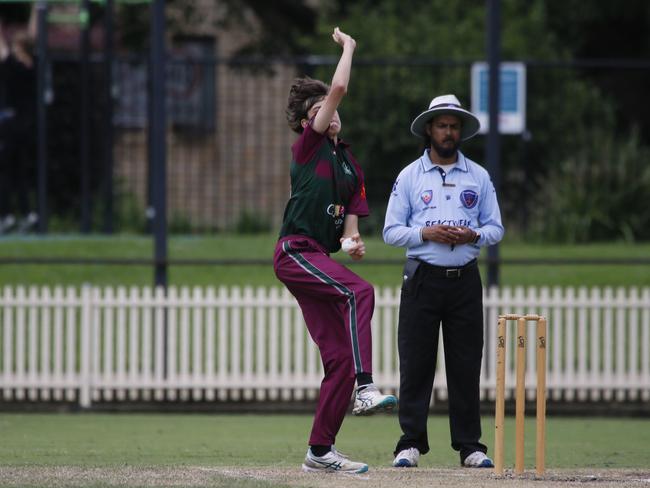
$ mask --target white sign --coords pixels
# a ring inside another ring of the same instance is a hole
[[[522,134],[526,129],[526,69],[524,63],[510,62],[504,62],[500,64],[499,127],[499,132],[503,134]],[[473,63],[471,76],[472,82],[472,111],[479,119],[481,126],[479,133],[484,134],[489,131],[489,115],[488,111],[489,91],[489,65],[484,62]]]

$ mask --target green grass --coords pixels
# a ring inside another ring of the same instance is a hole
[[[0,414],[0,466],[173,466],[272,466],[295,467],[301,464],[312,419],[310,415],[130,414],[13,414]],[[650,419],[606,418],[562,418],[548,417],[547,422],[547,441],[546,456],[548,469],[595,468],[648,468],[647,444]],[[374,466],[386,466],[391,462],[393,449],[400,432],[395,415],[365,418],[347,417],[337,440],[337,447]],[[429,421],[430,453],[422,458],[421,467],[458,467],[458,456],[450,446],[447,416],[431,416]],[[514,461],[514,420],[508,417],[506,424],[506,462],[510,467]],[[534,418],[527,418],[527,466],[534,466]],[[493,450],[493,419],[486,416],[483,420],[484,442]]]
[[[219,234],[211,237],[192,237],[172,236],[169,241],[169,257],[173,259],[254,259],[269,262],[265,265],[171,266],[169,272],[169,283],[176,285],[250,285],[259,286],[280,285],[274,275],[271,264],[276,234],[240,235]],[[152,238],[144,236],[117,235],[113,237],[96,236],[82,237],[78,236],[14,237],[0,239],[0,258],[18,257],[119,258],[151,258],[153,254]],[[501,267],[501,285],[594,286],[650,286],[650,265],[542,265],[510,264]],[[154,279],[151,266],[100,265],[18,265],[0,264],[0,284],[66,284],[78,286],[84,283],[100,285],[150,285]],[[508,242],[507,239],[500,247],[500,256],[504,259],[552,259],[647,258],[650,254],[650,243],[634,244],[549,245]],[[398,286],[401,278],[401,264],[405,250],[388,246],[378,237],[368,237],[366,241],[368,259],[394,260],[396,264],[385,265],[356,263],[341,253],[334,255],[376,286]]]

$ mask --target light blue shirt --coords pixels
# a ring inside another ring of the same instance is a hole
[[[439,266],[462,266],[479,256],[480,247],[496,244],[502,239],[504,231],[495,190],[488,173],[485,169],[459,152],[456,164],[447,172],[440,172],[439,167],[433,164],[426,149],[423,155],[402,170],[394,183],[386,212],[383,239],[389,245],[407,248],[406,255]],[[421,228],[438,224],[470,227],[481,235],[477,244],[452,245],[422,240]]]

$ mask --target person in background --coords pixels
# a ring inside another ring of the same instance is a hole
[[[28,231],[37,221],[36,214],[31,211],[30,195],[32,196],[35,179],[35,163],[34,145],[36,110],[36,80],[32,54],[33,44],[29,35],[25,30],[15,29],[6,29],[0,20],[0,233],[6,232],[14,228],[20,232]]]

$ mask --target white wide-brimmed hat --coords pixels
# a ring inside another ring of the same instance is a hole
[[[425,129],[425,125],[436,116],[446,114],[457,116],[461,119],[461,140],[466,140],[474,136],[480,130],[480,123],[477,117],[470,112],[462,108],[460,103],[456,96],[451,94],[436,97],[431,102],[428,110],[423,112],[415,118],[411,125],[411,131],[414,135],[421,136],[426,136]]]

